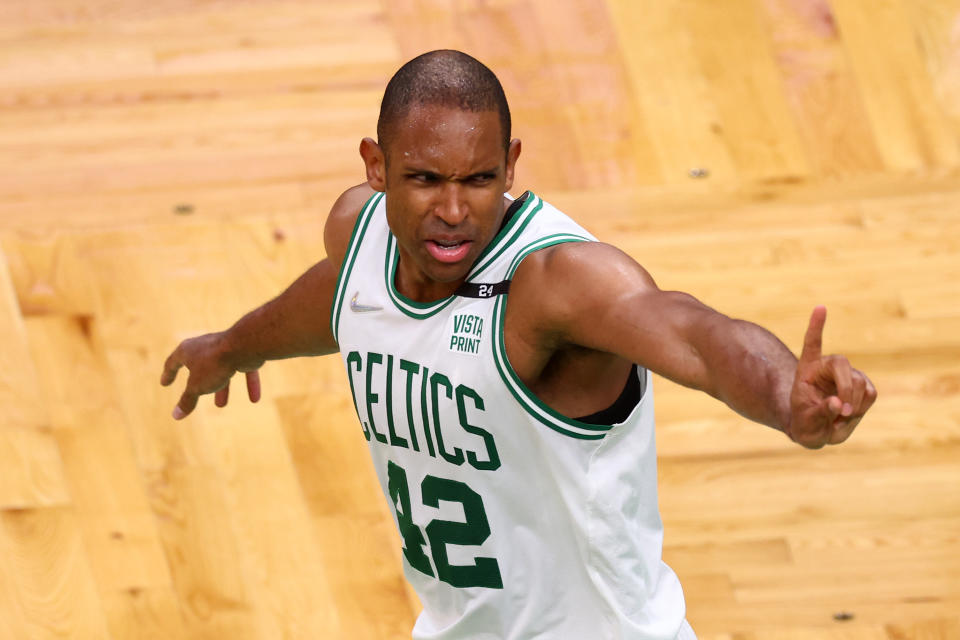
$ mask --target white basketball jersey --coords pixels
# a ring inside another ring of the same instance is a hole
[[[641,369],[643,398],[624,422],[607,427],[566,418],[539,400],[521,381],[507,359],[503,338],[507,284],[523,258],[534,251],[560,243],[595,240],[584,229],[535,195],[530,193],[476,262],[458,295],[426,304],[405,298],[394,286],[398,260],[397,242],[387,226],[385,194],[377,193],[368,201],[358,218],[339,277],[332,312],[332,327],[345,363],[355,406],[383,491],[392,509],[403,543],[404,571],[424,605],[412,635],[422,640],[616,639],[674,640],[686,627],[684,597],[676,574],[661,561],[662,525],[658,510],[653,401],[649,371]]]

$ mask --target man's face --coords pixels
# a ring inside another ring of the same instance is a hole
[[[519,154],[520,142],[514,139],[506,153],[503,147],[500,121],[496,111],[473,112],[436,105],[414,106],[400,122],[395,123],[386,153],[382,185],[371,179],[372,186],[387,190],[387,221],[398,242],[400,260],[397,285],[405,294],[428,298],[449,295],[465,278],[471,266],[499,229],[505,209],[503,194],[512,187],[515,162]],[[368,177],[372,168],[367,160]]]

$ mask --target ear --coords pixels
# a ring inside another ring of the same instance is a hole
[[[505,174],[505,191],[509,191],[513,186],[515,171],[515,167],[521,151],[521,141],[515,137],[510,143],[508,148],[506,161]]]
[[[386,170],[385,155],[383,149],[372,138],[366,137],[361,140],[359,151],[365,165],[367,180],[370,187],[377,191],[383,192],[386,188]]]

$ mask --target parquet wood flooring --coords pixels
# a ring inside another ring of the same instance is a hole
[[[845,353],[876,382],[881,398],[853,438],[841,447],[806,452],[708,398],[659,379],[656,383],[661,510],[666,528],[665,557],[684,583],[689,619],[702,640],[957,640],[960,627],[960,0],[359,0],[347,4],[323,0],[5,0],[0,11],[0,519],[0,639],[407,638],[420,605],[402,577],[398,535],[369,463],[340,362],[334,357],[269,363],[263,370],[264,400],[249,406],[237,393],[225,411],[207,401],[184,423],[169,418],[179,392],[158,386],[163,358],[183,338],[223,327],[275,294],[322,256],[323,219],[339,192],[364,178],[356,145],[374,130],[382,88],[397,66],[422,51],[449,46],[471,52],[498,72],[511,102],[516,136],[524,140],[516,191],[530,188],[642,262],[664,288],[685,290],[728,314],[761,323],[797,351],[813,304],[829,306],[824,349]]]

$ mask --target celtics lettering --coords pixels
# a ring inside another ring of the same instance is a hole
[[[463,384],[457,384],[446,375],[414,362],[388,354],[351,351],[346,358],[351,392],[364,435],[368,442],[372,439],[388,446],[415,450],[457,466],[468,464],[478,470],[497,470],[500,466],[500,460],[492,434],[480,426],[485,410],[484,401],[477,391]],[[464,316],[462,328],[464,332],[482,331],[482,319],[476,316]],[[457,425],[451,424],[442,417],[451,415],[456,406]]]

